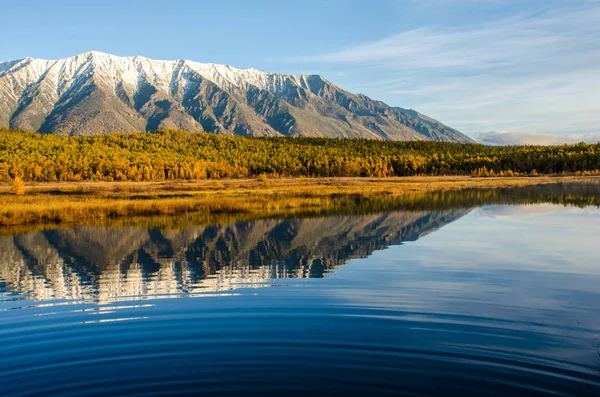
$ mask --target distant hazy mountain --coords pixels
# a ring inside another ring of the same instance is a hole
[[[538,133],[518,132],[490,131],[490,132],[479,134],[478,139],[481,143],[491,145],[557,145],[585,143],[594,144],[600,142],[600,132],[596,133],[583,134],[579,133],[563,134],[548,134]]]
[[[312,75],[297,76],[266,73],[254,69],[240,70],[225,65],[203,64],[185,60],[173,61],[158,61],[140,57],[121,57],[95,52],[54,61],[27,58],[0,64],[0,128],[13,128],[67,135],[81,135],[111,132],[151,131],[161,129],[179,129],[258,136],[306,136],[379,138],[395,140],[426,140],[472,142],[467,136],[415,111],[390,106],[362,95],[351,94],[319,76]]]

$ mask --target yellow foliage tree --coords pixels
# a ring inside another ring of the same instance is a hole
[[[263,173],[259,175],[257,179],[263,184],[263,186],[267,187],[271,185],[271,182],[268,177],[265,173]]]
[[[24,195],[25,193],[25,185],[22,179],[18,176],[16,176],[11,182],[11,191],[16,195]]]

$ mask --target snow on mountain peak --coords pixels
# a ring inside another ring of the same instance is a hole
[[[254,68],[238,69],[231,66],[182,60],[155,60],[140,56],[122,57],[96,51],[90,51],[72,57],[55,60],[46,60],[29,58],[0,63],[0,127],[66,134],[82,134],[121,131],[153,131],[161,128],[261,136],[275,135],[300,136],[357,137],[384,139],[429,139],[467,141],[471,140],[458,132],[422,116],[391,107],[363,96],[352,94],[315,76],[295,76],[262,72]]]
[[[176,69],[183,65],[222,88],[230,86],[240,87],[244,85],[252,85],[262,89],[268,89],[269,81],[272,74],[259,71],[253,68],[244,70],[234,68],[228,65],[222,65],[210,63],[202,63],[186,60],[167,61],[163,60],[155,60],[140,56],[123,57],[96,51],[90,51],[72,57],[55,60],[47,60],[28,58],[22,60],[7,62],[0,64],[0,77],[7,72],[16,72],[15,68],[26,67],[27,71],[22,77],[24,86],[35,83],[53,66],[59,70],[59,79],[72,80],[88,67],[115,81],[115,86],[118,79],[131,86],[137,87],[141,81],[148,79],[155,83],[169,85],[176,74]],[[59,80],[58,85],[63,85]]]

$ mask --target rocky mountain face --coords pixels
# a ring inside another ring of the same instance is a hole
[[[112,132],[150,131],[162,129],[179,129],[251,136],[301,136],[406,140],[426,140],[468,142],[473,141],[459,132],[415,111],[390,106],[362,95],[351,94],[316,74],[299,76],[265,73],[254,69],[240,70],[225,65],[205,64],[185,60],[173,61],[157,61],[142,57],[119,57],[94,51],[79,55],[55,61],[27,58],[0,64],[0,128],[20,129],[67,135],[85,135]]]
[[[415,240],[462,217],[471,210],[465,209],[427,212],[396,212],[385,214],[299,219],[247,221],[207,227],[195,226],[173,230],[148,229],[132,227],[120,228],[94,227],[90,226],[42,231],[11,236],[0,236],[0,295],[13,291],[27,295],[31,299],[81,299],[105,302],[142,294],[175,295],[234,290],[242,283],[245,288],[275,278],[288,278],[323,277],[351,259],[365,257],[378,250],[407,241]]]

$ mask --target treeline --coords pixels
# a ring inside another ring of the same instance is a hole
[[[584,144],[556,146],[512,146],[508,147],[438,142],[396,142],[355,139],[299,138],[260,138],[238,137],[179,131],[164,131],[153,133],[117,134],[76,137],[69,137],[0,129],[0,181],[20,177],[28,181],[73,181],[86,180],[109,181],[158,181],[163,180],[254,177],[260,175],[326,177],[344,176],[353,177],[377,177],[423,175],[452,175],[501,176],[551,174],[600,174],[600,144]]]

